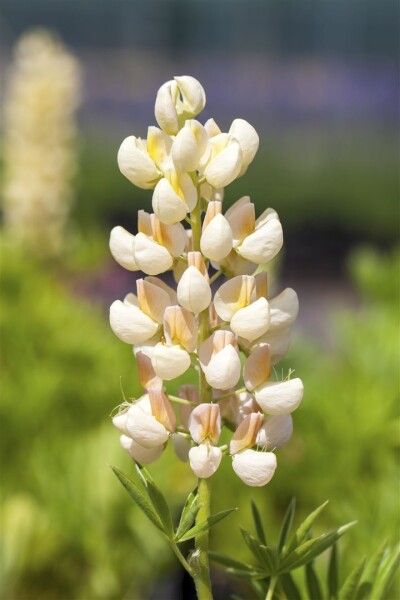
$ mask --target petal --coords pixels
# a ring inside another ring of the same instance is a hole
[[[206,443],[205,443],[198,446],[191,448],[189,452],[189,459],[191,468],[196,476],[203,479],[207,478],[213,475],[219,467],[222,457],[222,452],[220,448],[212,446]]]
[[[268,301],[264,298],[260,298],[248,306],[237,311],[232,318],[230,324],[231,330],[238,335],[250,341],[255,340],[267,331],[270,323],[270,313]]]
[[[297,294],[292,288],[287,288],[277,296],[270,300],[271,322],[269,331],[276,331],[287,328],[289,326],[294,322],[297,317],[299,309],[299,303]]]
[[[159,388],[157,389],[151,387],[148,391],[152,414],[170,433],[176,429],[176,417],[173,409],[164,390]]]
[[[208,119],[204,126],[205,129],[210,139],[211,138],[222,133],[221,130],[213,118],[209,118],[211,119]]]
[[[138,140],[133,136],[129,136],[123,140],[118,152],[118,163],[120,170],[125,177],[135,185],[144,189],[150,189],[154,187],[160,175],[158,170],[154,162],[143,148],[138,144]]]
[[[155,106],[155,118],[160,127],[168,134],[173,135],[178,131],[178,117],[175,104],[179,93],[177,84],[175,81],[171,80],[162,85],[159,89],[156,97]]]
[[[163,236],[163,244],[167,249],[172,256],[173,257],[177,257],[181,255],[184,251],[187,243],[187,238],[185,230],[180,223],[170,225],[164,225]]]
[[[135,239],[134,255],[136,263],[141,270],[150,275],[156,275],[164,272],[170,269],[174,263],[171,255],[166,248],[148,238],[147,236],[139,232],[136,236]]]
[[[218,389],[225,390],[235,386],[239,382],[241,371],[241,365],[239,355],[232,345],[227,345],[225,348],[213,356],[207,366],[203,367],[203,369],[208,384],[212,387]]]
[[[189,431],[194,441],[199,444],[203,442],[207,437],[213,444],[217,443],[221,432],[221,422],[220,409],[218,404],[203,403],[194,408],[189,417]]]
[[[246,121],[242,119],[235,119],[232,123],[229,132],[232,136],[236,138],[240,145],[242,151],[243,159],[240,175],[241,175],[246,171],[247,167],[253,160],[259,146],[259,137],[254,127]]]
[[[252,413],[245,417],[239,425],[231,439],[229,448],[232,455],[245,449],[254,446],[256,441],[257,435],[264,420],[262,413],[258,412],[256,413]]]
[[[126,427],[127,419],[128,408],[125,408],[113,417],[112,420],[113,425],[120,431],[126,435],[127,435],[128,432]]]
[[[283,236],[282,227],[279,220],[274,218],[270,220],[261,227],[255,230],[255,232],[247,237],[238,248],[237,251],[243,257],[255,263],[260,264],[266,263],[276,256],[281,248],[283,243]]]
[[[192,352],[195,350],[197,343],[198,327],[195,319],[192,313],[185,309],[178,306],[174,306],[170,307],[167,307],[164,313],[164,334],[169,345],[170,344],[181,344],[188,352]]]
[[[301,379],[297,378],[286,381],[272,382],[268,382],[257,388],[254,393],[257,402],[266,413],[273,415],[279,415],[293,412],[299,405],[303,397],[304,387]]]
[[[123,342],[130,344],[139,344],[144,342],[151,338],[156,332],[158,328],[158,324],[136,307],[132,305],[128,305],[118,300],[110,306],[110,324],[113,331]]]
[[[270,354],[268,345],[262,345],[253,350],[246,361],[243,370],[243,377],[245,386],[249,391],[253,391],[257,387],[263,383],[269,378],[271,373]]]
[[[172,141],[171,137],[156,127],[150,126],[148,129],[148,133],[146,143],[147,151],[159,169],[163,171],[171,166],[170,152],[171,154]]]
[[[198,114],[204,109],[206,101],[206,97],[204,89],[198,80],[191,76],[183,75],[185,76],[176,76],[174,78],[178,85],[179,90],[183,98],[183,105],[184,111],[190,113],[194,116]]]
[[[285,329],[280,330],[271,331],[271,323],[270,327],[266,333],[257,340],[257,344],[269,344],[271,365],[274,365],[282,359],[287,353],[289,349],[291,340],[291,332],[289,327]],[[272,324],[272,317],[271,322]]]
[[[133,252],[133,246],[135,237],[122,227],[116,226],[111,231],[109,245],[111,253],[115,260],[122,266],[131,271],[135,271],[139,269],[135,262]]]
[[[184,349],[176,345],[170,346],[160,343],[155,346],[152,362],[155,373],[164,380],[168,381],[178,377],[187,371],[191,363],[190,355]]]
[[[180,130],[176,136],[172,146],[172,157],[176,169],[184,173],[196,170],[198,166],[201,156],[197,141],[193,131],[186,122],[185,126]]]
[[[273,450],[278,449],[284,445],[291,438],[293,430],[293,421],[290,414],[280,415],[272,416],[265,420],[258,433],[256,441],[257,445],[269,450]]]
[[[177,286],[177,295],[179,303],[188,310],[196,314],[200,313],[210,305],[212,295],[210,286],[204,277],[197,268],[193,266],[189,266],[183,274]]]
[[[242,161],[242,152],[239,143],[232,139],[222,151],[213,158],[211,160],[205,169],[204,174],[207,181],[215,188],[221,188],[226,186],[237,178],[241,169]]]
[[[229,213],[225,215],[231,228],[233,236],[233,247],[235,248],[248,236],[254,232],[255,226],[255,209],[254,204],[249,201],[240,203],[242,202],[240,200],[232,206]],[[250,197],[245,197],[246,201]]]
[[[175,290],[161,279],[157,277],[151,276],[147,276],[145,280],[157,286],[167,293],[169,295],[170,301],[170,305],[174,305],[177,304],[177,295]]]
[[[234,314],[240,309],[250,304],[252,294],[255,287],[255,281],[254,277],[245,275],[235,277],[221,285],[214,296],[214,307],[219,317],[224,321],[230,321]]]
[[[188,459],[191,446],[190,442],[187,438],[183,436],[178,433],[173,433],[171,439],[174,451],[177,456],[181,461],[186,462]]]
[[[208,258],[218,262],[227,256],[230,252],[232,248],[232,232],[228,222],[222,214],[217,214],[209,223],[201,235],[200,246],[202,253]]]
[[[236,251],[232,250],[219,264],[212,263],[212,266],[217,269],[221,269],[224,274],[228,277],[233,277],[241,275],[251,275],[255,272],[257,268],[256,264],[249,261],[238,255]]]
[[[168,180],[166,178],[162,178],[156,186],[153,193],[152,202],[153,211],[161,222],[168,224],[173,224],[178,222],[185,218],[188,208],[186,204],[175,191]]]
[[[153,368],[150,356],[149,356],[142,351],[137,351],[136,356],[139,382],[142,387],[147,390],[151,389],[162,389],[162,380],[158,377],[156,375]]]
[[[199,404],[200,402],[197,387],[193,385],[188,384],[179,387],[178,394],[179,397],[190,401]],[[188,422],[190,414],[193,410],[194,406],[186,405],[179,405],[179,412],[181,420],[183,427],[188,428]]]
[[[170,305],[170,295],[160,287],[151,283],[151,282],[146,279],[140,279],[136,281],[137,289],[138,304],[141,311],[142,311],[158,323],[162,323],[163,321],[165,309]]]
[[[120,439],[121,446],[128,452],[132,459],[141,464],[149,464],[155,462],[161,455],[165,446],[162,445],[151,448],[146,448],[137,443],[136,441],[129,437],[122,435]]]
[[[137,443],[146,448],[154,448],[163,444],[168,440],[169,433],[165,427],[152,415],[150,415],[143,411],[139,405],[135,404],[128,410],[127,424],[126,427],[130,437],[132,437]]]
[[[277,467],[276,456],[271,452],[258,452],[254,450],[248,449],[233,456],[232,465],[234,471],[245,484],[252,487],[260,487],[266,485],[272,478]]]

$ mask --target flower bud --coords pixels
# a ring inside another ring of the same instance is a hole
[[[182,119],[194,117],[202,111],[205,105],[205,93],[203,88],[199,82],[194,78],[189,76],[180,76],[162,85],[157,94],[155,106],[155,116],[158,123],[163,130],[172,136],[178,132],[180,118]]]
[[[220,448],[211,445],[207,443],[203,443],[198,446],[191,448],[189,452],[189,459],[191,468],[196,476],[203,479],[207,478],[213,475],[219,467],[222,457],[222,452]]]
[[[266,485],[272,478],[277,467],[276,456],[271,452],[258,452],[254,450],[248,449],[234,455],[232,461],[232,466],[234,471],[245,484],[252,487],[260,487]]]
[[[226,219],[222,214],[222,203],[218,201],[211,201],[208,205],[203,224],[200,246],[202,253],[208,258],[217,262],[226,257],[232,249],[232,232]]]
[[[215,188],[222,188],[226,186],[237,178],[240,172],[242,164],[242,152],[239,143],[233,137],[223,133],[210,139],[210,145],[211,153],[209,161],[204,171],[204,175],[208,183]]]
[[[267,382],[256,388],[253,392],[257,402],[266,413],[273,415],[280,415],[293,412],[299,405],[303,397],[304,387],[301,379],[296,378],[287,381]]]
[[[225,390],[235,386],[240,379],[241,367],[239,354],[237,350],[235,337],[230,331],[218,330],[204,342],[200,348],[199,358],[201,367],[210,386],[216,389]]]
[[[242,151],[242,166],[239,175],[243,175],[254,158],[259,146],[259,137],[253,126],[243,119],[235,119],[232,123],[229,132],[239,143]]]
[[[188,252],[188,267],[184,272],[177,286],[177,295],[179,303],[188,310],[196,314],[200,313],[210,305],[212,295],[210,286],[208,282],[208,274],[201,253],[197,252]]]
[[[293,421],[290,414],[286,414],[282,415],[272,416],[265,420],[257,435],[256,444],[265,449],[272,450],[278,449],[287,443],[287,441],[291,438],[293,430]]]
[[[161,175],[154,162],[147,152],[144,142],[134,136],[130,136],[125,138],[120,147],[118,153],[118,163],[121,173],[135,185],[144,189],[153,189]]]
[[[200,82],[193,77],[189,76],[175,76],[174,78],[177,83],[181,97],[181,111],[195,117],[205,108],[206,98],[204,90]]]
[[[118,264],[131,271],[136,271],[139,269],[135,262],[133,252],[134,236],[122,227],[116,226],[111,231],[109,245],[111,253]]]

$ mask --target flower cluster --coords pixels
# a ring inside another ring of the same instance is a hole
[[[67,218],[72,196],[71,182],[76,166],[76,137],[75,112],[79,102],[80,90],[80,70],[78,62],[67,50],[60,40],[45,30],[37,30],[22,36],[16,47],[15,56],[5,100],[4,125],[4,224],[14,240],[22,244],[31,252],[42,257],[50,256],[59,253],[63,245]]]
[[[241,198],[222,214],[223,188],[245,172],[257,152],[259,139],[255,129],[243,119],[234,120],[227,134],[211,119],[203,125],[195,118],[205,106],[205,93],[200,83],[192,77],[180,76],[164,84],[157,93],[155,115],[159,127],[149,127],[146,140],[130,136],[122,142],[118,155],[119,170],[134,184],[144,189],[152,189],[153,214],[138,211],[138,234],[133,235],[118,225],[111,231],[110,251],[119,264],[132,271],[142,271],[146,276],[136,281],[136,294],[131,293],[122,301],[116,300],[109,309],[112,331],[124,342],[133,345],[144,395],[113,417],[113,424],[122,432],[121,443],[135,461],[146,464],[158,459],[170,437],[178,457],[188,461],[198,478],[209,478],[217,469],[224,455],[230,455],[235,473],[249,486],[262,486],[270,481],[276,468],[275,450],[287,442],[292,433],[292,413],[301,401],[304,389],[301,380],[288,378],[282,381],[271,378],[273,367],[287,352],[290,344],[290,328],[298,313],[298,299],[294,290],[287,288],[274,298],[269,298],[264,265],[277,255],[283,244],[282,228],[276,211],[269,208],[256,218],[254,205],[248,196]],[[162,382],[177,378],[191,368],[198,372],[199,385],[181,385],[176,396],[168,395]],[[219,445],[222,426],[234,432],[228,445]],[[176,290],[157,276],[171,270],[177,285]],[[222,274],[228,279],[213,293],[210,285]],[[179,423],[170,401],[180,403]]]

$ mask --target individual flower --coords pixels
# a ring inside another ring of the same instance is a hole
[[[169,224],[177,223],[185,218],[186,214],[195,208],[197,201],[197,190],[191,178],[187,173],[183,173],[172,169],[169,169],[164,172],[164,176],[157,184],[154,190],[152,201],[152,206],[155,214],[162,223]]]
[[[203,110],[206,100],[204,89],[196,79],[190,76],[179,76],[163,84],[158,91],[155,104],[155,117],[157,122],[163,131],[170,135],[175,135],[184,121],[198,115]]]
[[[232,123],[228,133],[231,135],[238,141],[242,151],[242,162],[241,169],[238,176],[241,176],[246,172],[247,168],[254,158],[259,146],[259,137],[254,127],[243,119],[235,119]]]
[[[176,169],[181,172],[185,173],[201,169],[205,164],[208,158],[210,152],[209,145],[209,139],[206,130],[197,120],[189,119],[175,137],[171,149],[172,159]]]
[[[241,364],[235,336],[232,332],[225,330],[218,330],[211,335],[200,347],[199,356],[200,364],[209,385],[218,390],[227,390],[235,386],[238,382],[241,372]]]
[[[221,430],[221,423],[220,410],[218,404],[204,403],[196,407],[191,413],[189,419],[189,431],[192,438],[198,445],[191,448],[189,452],[189,459],[191,468],[197,477],[202,478],[207,478],[214,474],[220,464],[222,457],[222,452],[220,448],[215,446],[219,439]]]
[[[188,266],[180,278],[177,288],[177,297],[180,305],[193,313],[198,314],[207,308],[210,304],[212,295],[209,280],[208,272],[201,253],[199,252],[189,252],[187,256]]]
[[[232,232],[226,218],[222,214],[222,203],[219,201],[210,201],[204,218],[200,243],[201,252],[208,258],[217,262],[223,259],[228,255],[232,248]]]
[[[210,150],[210,156],[204,171],[204,176],[207,182],[212,186],[217,189],[227,186],[238,177],[242,167],[242,151],[239,143],[232,135],[225,133],[221,133],[211,138],[209,142]]]

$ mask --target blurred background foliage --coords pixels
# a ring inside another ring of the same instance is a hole
[[[140,394],[131,349],[117,341],[108,328],[107,305],[134,287],[134,275],[121,270],[108,256],[107,239],[110,228],[119,223],[135,231],[137,209],[150,207],[151,193],[136,189],[119,174],[115,157],[121,139],[130,133],[145,136],[147,125],[153,124],[153,99],[160,84],[175,74],[191,73],[202,81],[209,101],[203,118],[215,117],[224,129],[237,115],[253,122],[261,136],[260,152],[246,175],[226,190],[226,205],[249,193],[260,211],[270,204],[280,212],[286,239],[276,287],[292,286],[299,292],[301,309],[295,340],[282,368],[294,367],[307,388],[303,404],[295,414],[295,435],[278,456],[279,469],[268,487],[250,491],[234,475],[227,459],[214,479],[213,512],[236,505],[241,510],[212,532],[212,549],[250,560],[240,538],[239,524],[251,529],[249,497],[253,496],[274,533],[291,496],[297,496],[299,519],[327,498],[331,501],[319,524],[321,531],[355,519],[360,523],[340,542],[346,572],[363,556],[368,555],[385,539],[393,544],[398,524],[398,339],[399,251],[395,245],[398,232],[398,121],[396,5],[392,0],[345,1],[241,0],[156,0],[144,3],[103,0],[81,2],[4,0],[0,12],[2,34],[1,65],[4,73],[11,69],[13,44],[28,27],[45,26],[59,33],[81,62],[84,82],[76,158],[75,197],[63,251],[58,260],[37,260],[3,231],[1,243],[2,286],[0,312],[2,363],[1,408],[2,527],[0,544],[1,596],[5,600],[85,600],[191,598],[176,561],[156,531],[141,516],[115,480],[107,464],[131,469],[107,416],[122,399],[119,380],[127,398]],[[170,450],[150,469],[176,513],[196,480]],[[216,598],[226,598],[237,586],[215,569]],[[400,594],[395,585],[388,600]]]

